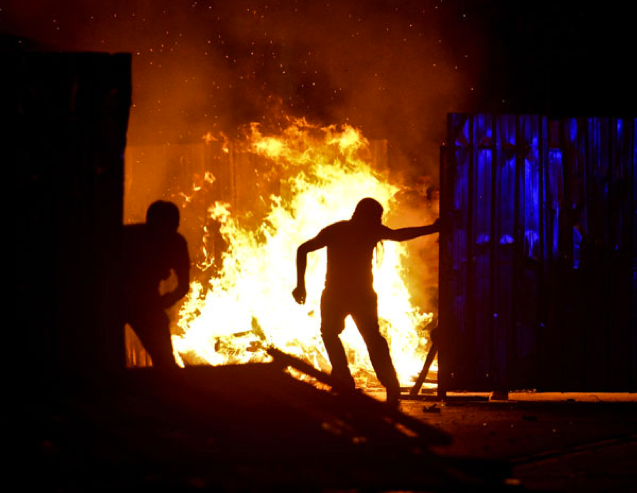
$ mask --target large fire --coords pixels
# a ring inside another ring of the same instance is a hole
[[[399,189],[370,164],[369,142],[355,128],[315,127],[301,120],[293,122],[277,135],[262,135],[259,125],[252,125],[247,135],[249,151],[271,163],[272,171],[281,181],[280,194],[261,198],[265,205],[264,218],[257,224],[232,211],[228,203],[211,202],[207,212],[216,221],[227,246],[219,269],[207,279],[193,281],[189,295],[179,310],[177,334],[172,336],[175,355],[180,365],[197,364],[216,365],[268,361],[267,347],[272,346],[303,359],[329,373],[330,366],[320,335],[320,301],[326,266],[325,250],[309,254],[306,278],[308,296],[305,305],[296,305],[291,294],[296,282],[295,264],[296,248],[329,224],[350,217],[357,202],[364,197],[375,197],[389,212],[396,206],[394,198]],[[387,339],[401,385],[411,384],[422,368],[427,340],[423,328],[432,316],[411,305],[403,266],[407,253],[405,244],[387,241],[377,247],[374,263],[374,285],[378,295],[378,307],[381,330]],[[342,338],[347,351],[352,372],[359,385],[372,385],[376,382],[365,344],[349,317]],[[214,261],[206,251],[206,257],[198,267],[203,271]]]

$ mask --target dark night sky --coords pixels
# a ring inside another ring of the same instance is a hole
[[[220,130],[232,135],[240,125],[252,121],[272,122],[277,110],[323,124],[348,123],[362,129],[369,138],[388,138],[395,158],[419,169],[436,170],[438,149],[444,138],[447,112],[512,112],[563,115],[616,115],[637,114],[634,77],[630,72],[635,59],[634,22],[626,1],[584,2],[536,0],[464,0],[307,0],[287,1],[265,0],[194,0],[186,1],[112,0],[107,2],[35,0],[31,2],[0,0],[0,30],[3,50],[40,48],[85,51],[130,52],[133,56],[134,91],[129,138],[131,143],[198,140],[207,131]]]

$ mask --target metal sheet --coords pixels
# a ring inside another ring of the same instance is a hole
[[[635,145],[636,118],[589,117],[554,120],[538,115],[449,114],[447,146],[441,150],[441,216],[444,220],[440,250],[440,325],[439,384],[442,390],[505,390],[524,389],[565,390],[634,390],[637,386],[636,268]]]

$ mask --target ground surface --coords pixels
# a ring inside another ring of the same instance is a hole
[[[468,457],[504,461],[512,465],[512,476],[527,490],[558,491],[637,491],[637,394],[573,393],[545,393],[522,392],[509,394],[509,401],[489,400],[489,394],[449,394],[447,403],[430,397],[425,400],[402,400],[401,406],[402,411],[448,433],[454,439],[450,445],[432,447],[434,451],[443,456]]]
[[[151,371],[131,371],[112,381],[88,381],[79,386],[64,385],[26,396],[22,419],[26,424],[24,436],[30,451],[24,470],[16,469],[26,490],[63,492],[94,491],[174,492],[189,491],[259,491],[364,492],[585,491],[637,491],[637,397],[633,394],[559,394],[511,393],[508,400],[489,400],[488,394],[449,394],[444,402],[427,393],[411,400],[400,400],[399,411],[383,403],[384,392],[338,392],[299,381],[286,373],[280,363],[220,367],[190,368],[169,376]],[[326,376],[314,371],[319,380]]]

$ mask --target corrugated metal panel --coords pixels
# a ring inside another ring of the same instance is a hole
[[[449,114],[447,145],[441,153],[441,215],[444,219],[440,256],[440,326],[439,381],[442,390],[507,390],[533,388],[548,390],[633,390],[637,387],[636,268],[636,166],[635,135],[637,124],[634,118],[588,118],[553,120],[537,115]]]
[[[123,335],[114,309],[117,281],[113,267],[113,253],[117,251],[122,221],[123,186],[123,158],[131,97],[130,56],[125,54],[73,53],[3,54],[3,84],[8,86],[2,93],[4,128],[11,128],[7,149],[11,153],[7,165],[16,170],[16,180],[7,186],[14,199],[11,217],[19,217],[14,230],[19,246],[15,261],[19,268],[17,284],[18,302],[14,308],[21,317],[21,323],[15,332],[18,339],[15,348],[34,372],[33,385],[46,385],[45,381],[58,377],[84,378],[94,373],[123,366]]]

